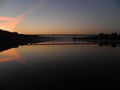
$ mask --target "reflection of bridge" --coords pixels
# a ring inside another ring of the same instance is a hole
[[[33,46],[42,45],[92,45],[94,43],[75,43],[77,44],[71,43],[66,43],[68,44],[64,43],[53,43],[55,44],[52,43],[50,44],[31,44],[27,45],[30,46],[35,45]]]
[[[45,45],[95,45],[96,44],[102,47],[103,46],[108,46],[115,47],[120,46],[120,44],[114,43],[110,43],[106,44],[108,43],[96,42],[97,43],[93,42],[74,42],[74,41],[70,43],[65,43],[61,42],[63,43],[58,42],[60,43],[52,41],[51,42],[47,42],[37,43],[29,43],[28,46],[32,46]]]
[[[67,41],[62,41],[50,40],[52,41],[48,41],[36,43],[29,43],[26,45],[30,46],[35,45],[33,46],[44,45],[96,45],[94,44],[101,46],[108,46],[115,47],[120,46],[120,43],[118,42],[113,42],[99,41],[82,41],[84,40],[79,41],[75,40]]]
[[[27,44],[30,46],[31,45],[90,45],[95,43],[91,42],[84,42],[80,41],[82,42],[74,41],[74,40],[70,42],[68,41],[59,42],[55,41],[44,42],[36,43],[31,43]]]
[[[40,35],[44,35],[49,36],[53,35],[56,36],[94,36],[96,34],[38,34]]]

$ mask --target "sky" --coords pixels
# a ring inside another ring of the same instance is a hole
[[[120,33],[120,0],[0,0],[0,27],[1,29],[5,29],[9,31],[20,32],[18,33],[37,34],[64,34],[62,33],[71,34],[81,33],[84,34],[91,34],[104,32],[105,33],[117,32]]]

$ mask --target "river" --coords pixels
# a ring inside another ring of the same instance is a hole
[[[37,90],[38,88],[42,90],[49,89],[55,89],[59,88],[63,89],[63,87],[67,89],[70,88],[78,88],[80,89],[85,88],[83,89],[93,88],[97,85],[102,88],[102,86],[105,86],[106,88],[110,88],[112,84],[118,85],[117,81],[119,81],[120,69],[120,47],[116,47],[116,48],[109,46],[100,46],[96,44],[88,43],[80,43],[80,42],[76,44],[73,42],[66,43],[64,42],[44,42],[42,43],[25,45],[17,47],[18,48],[13,48],[0,52],[0,90],[24,90],[28,89]]]

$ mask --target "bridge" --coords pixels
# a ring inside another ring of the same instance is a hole
[[[29,43],[28,46],[32,46],[45,45],[92,45],[95,44],[91,42],[81,43],[83,42],[79,43],[74,42],[68,43],[58,43],[53,42],[49,43]]]
[[[27,34],[30,35],[43,36],[92,36],[90,37],[95,36],[97,35],[93,34]]]
[[[92,44],[94,43],[88,42],[84,42],[82,41],[78,42],[77,39],[74,38],[79,37],[94,37],[97,35],[93,34],[27,34],[30,35],[39,36],[48,37],[48,41],[44,41],[45,39],[44,40],[43,38],[43,42],[37,43],[29,43],[29,45],[85,45]],[[68,41],[70,38],[71,42],[65,41],[63,40],[67,40],[64,38],[67,38]],[[60,40],[62,41],[59,41]]]

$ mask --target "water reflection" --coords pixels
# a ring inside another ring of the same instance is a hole
[[[8,50],[12,48],[17,48],[22,45],[22,46],[25,45],[88,45],[95,44],[99,46],[107,46],[116,47],[120,46],[120,42],[118,41],[103,41],[105,40],[98,41],[92,40],[94,41],[90,40],[57,40],[43,41],[39,41],[39,40],[35,42],[23,43],[1,43],[0,46],[0,52],[2,52],[6,50]]]
[[[0,90],[4,90],[2,86],[0,84]]]
[[[25,64],[25,63],[22,59],[22,58],[18,52],[13,48],[2,52],[1,52],[0,56],[2,56],[0,59],[0,63],[5,62],[13,61],[17,61],[23,64]]]
[[[87,41],[83,40],[77,40],[79,41],[75,40],[71,40],[67,41],[59,40],[60,41],[56,40],[57,41],[54,40],[52,41],[43,42],[37,43],[30,43],[27,45],[91,45],[95,44],[101,47],[103,46],[114,47],[115,48],[120,46],[120,42],[119,41],[115,42],[117,41],[104,41],[102,40],[103,41],[98,41],[92,40],[94,41],[86,40]]]
[[[56,87],[63,88],[64,85],[67,88],[72,88],[76,87],[80,89],[84,88],[95,87],[96,82],[96,78],[102,81],[107,81],[106,76],[112,81],[111,82],[117,81],[115,80],[118,79],[120,70],[120,54],[119,56],[120,49],[119,47],[115,47],[118,49],[112,48],[111,47],[111,42],[109,45],[110,47],[99,47],[99,42],[85,41],[70,41],[72,40],[66,41],[61,41],[63,40],[56,41],[58,40],[54,41],[41,42],[33,43],[28,43],[23,45],[19,44],[13,45],[9,45],[9,49],[7,45],[3,45],[4,47],[4,51],[2,48],[0,55],[1,59],[0,68],[0,80],[5,90],[23,90],[30,89],[34,90],[39,88],[39,89],[43,88],[43,90],[45,90],[45,88],[50,89],[55,89]],[[30,68],[29,68],[25,65],[29,65],[32,67]],[[115,75],[111,74],[114,73]],[[119,44],[116,45],[119,46]],[[5,60],[3,59],[6,58]]]
[[[0,62],[4,62],[16,60],[23,64],[26,64],[24,63],[26,62],[22,61],[21,57],[22,58],[20,55],[14,48],[17,48],[22,45],[22,46],[24,45],[31,46],[35,45],[33,46],[38,45],[94,45],[92,44],[97,45],[101,47],[104,46],[110,46],[115,48],[119,46],[120,46],[120,42],[110,41],[102,41],[104,40],[100,41],[97,41],[93,40],[95,41],[91,41],[87,40],[89,41],[85,40],[87,41],[83,40],[52,40],[50,41],[45,41],[39,42],[39,41],[32,43],[34,42],[28,43],[18,43],[20,44],[16,43],[11,43],[13,44],[9,43],[5,43],[5,45],[3,42],[0,46],[0,53],[1,51],[0,56],[1,54]]]
[[[1,51],[0,56],[0,63],[5,62],[13,61],[17,61],[23,64],[27,64],[22,60],[22,58],[18,52],[17,52],[15,48],[17,48],[22,45],[26,45],[29,43],[25,42],[26,43],[22,42],[19,42],[21,43],[17,42],[13,43],[14,42],[10,43],[12,42],[4,42],[0,44],[0,53]],[[33,42],[36,43],[38,42]]]

